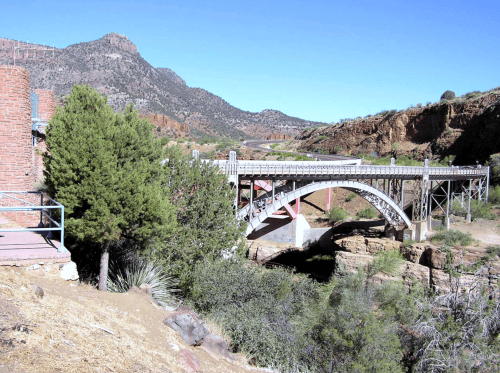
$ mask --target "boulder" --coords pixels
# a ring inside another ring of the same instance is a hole
[[[183,306],[168,316],[163,322],[179,333],[181,337],[188,345],[197,346],[201,345],[203,343],[203,339],[210,334],[210,333],[204,325],[201,320],[192,309],[186,306]]]
[[[219,336],[214,334],[210,334],[204,338],[201,348],[211,355],[211,356],[215,358],[224,357],[230,360],[233,360],[233,357],[228,348],[227,344],[224,339]]]
[[[366,238],[362,236],[355,236],[351,237],[347,237],[339,239],[334,242],[344,251],[345,251],[357,254],[375,254],[381,251],[385,251],[398,250],[400,246],[400,242],[385,238]]]
[[[62,267],[61,274],[61,278],[65,280],[77,280],[79,279],[79,275],[77,269],[76,263],[72,262],[69,262]]]

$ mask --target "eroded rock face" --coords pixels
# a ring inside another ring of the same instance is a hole
[[[498,140],[500,133],[500,128],[497,124],[500,113],[500,102],[498,91],[481,94],[478,98],[462,98],[455,101],[442,102],[420,108],[412,108],[399,112],[391,112],[362,119],[351,120],[326,127],[302,132],[297,138],[303,141],[300,149],[307,152],[319,147],[333,154],[340,148],[340,153],[349,151],[353,154],[370,154],[374,152],[381,156],[392,154],[411,156],[415,159],[423,161],[424,158],[442,157],[449,154],[457,155],[455,162],[459,164],[469,164],[472,158],[481,162],[488,159],[489,155],[500,151]],[[393,147],[396,142],[398,147]]]
[[[411,245],[404,247],[406,246],[401,246],[400,251],[400,252],[404,258],[410,262],[415,263],[420,263],[425,250],[431,247],[429,244],[423,243],[416,243]]]
[[[336,264],[335,269],[336,274],[340,274],[357,273],[359,267],[367,270],[369,265],[373,262],[374,257],[370,255],[341,251],[337,251],[335,254],[335,260]]]
[[[264,242],[256,241],[252,241],[249,246],[249,251],[248,258],[257,262],[258,263],[265,263],[270,261],[280,255],[289,252],[298,250],[297,248],[286,245],[278,246],[275,244],[267,244]]]
[[[426,285],[430,285],[430,270],[428,267],[411,262],[408,261],[404,263],[402,268],[401,275],[403,281],[406,287],[410,287],[414,282],[417,282]]]
[[[388,251],[399,250],[401,243],[397,241],[389,239],[383,238],[365,238],[366,251],[372,255],[377,253],[381,251]]]
[[[373,255],[381,251],[387,251],[398,250],[401,243],[397,241],[392,240],[383,238],[366,238],[362,236],[355,236],[339,239],[334,242],[343,249],[342,250],[352,253],[367,254]]]

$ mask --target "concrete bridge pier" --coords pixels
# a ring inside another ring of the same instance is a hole
[[[255,229],[248,237],[250,239],[257,239],[272,242],[292,245],[295,247],[303,247],[305,242],[306,237],[305,233],[311,229],[310,225],[302,214],[298,214],[295,219],[292,219],[286,215],[279,215],[268,218]]]

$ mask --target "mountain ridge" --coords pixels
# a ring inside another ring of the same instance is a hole
[[[187,86],[186,82],[172,70],[166,67],[154,68],[140,54],[137,47],[125,35],[110,33],[97,40],[73,44],[61,49],[56,48],[42,52],[43,46],[33,44],[23,43],[16,59],[16,64],[27,68],[30,72],[32,88],[52,89],[57,95],[67,95],[74,84],[86,84],[95,88],[101,93],[108,96],[108,103],[116,110],[123,110],[128,103],[133,102],[142,115],[157,114],[164,115],[175,121],[189,126],[195,135],[205,134],[237,138],[244,137],[266,137],[273,134],[296,135],[306,128],[326,124],[288,116],[276,110],[266,110],[256,113],[246,111],[236,108],[220,97],[201,88]],[[13,47],[16,41],[10,39],[0,38],[0,64],[13,64]]]

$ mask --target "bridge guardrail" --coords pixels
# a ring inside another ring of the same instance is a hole
[[[367,176],[371,175],[404,176],[422,176],[426,175],[433,176],[468,176],[473,177],[489,175],[489,167],[429,167],[407,166],[378,166],[366,165],[354,166],[334,164],[329,164],[330,162],[280,162],[238,161],[237,166],[237,173],[244,176],[255,175],[275,175],[279,176],[290,175],[302,175],[306,176],[321,175],[362,175]],[[216,163],[222,170],[229,171],[229,164],[225,165],[227,161],[220,161]]]

